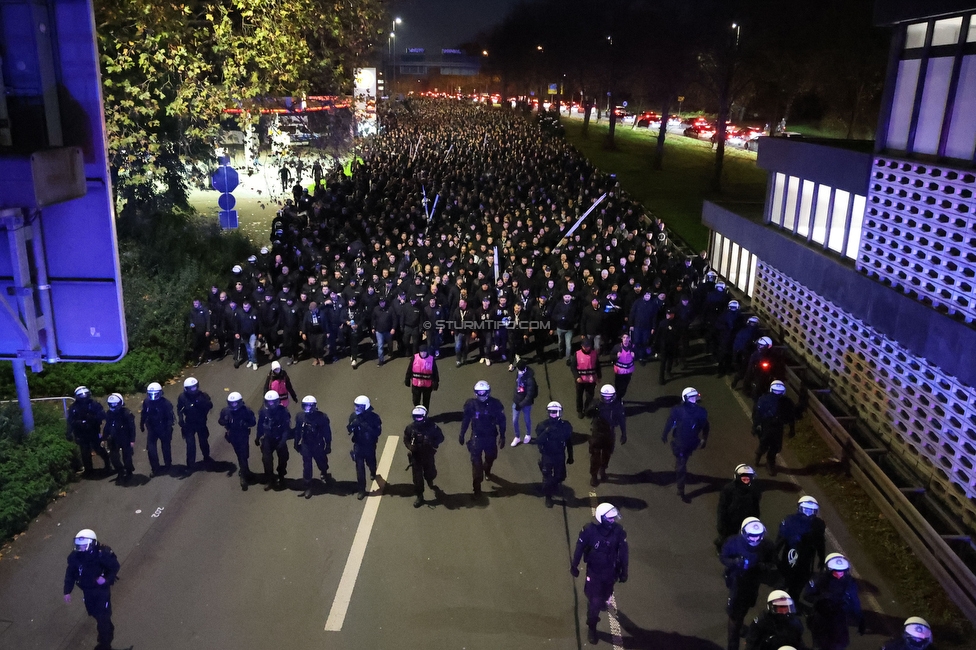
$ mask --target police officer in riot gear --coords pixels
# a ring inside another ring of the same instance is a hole
[[[724,575],[729,594],[727,606],[728,622],[728,650],[738,650],[744,619],[749,609],[755,605],[762,577],[764,573],[775,569],[775,550],[772,543],[765,539],[766,528],[757,517],[748,517],[740,524],[740,534],[728,538],[723,545],[720,555],[721,562],[726,567]]]
[[[82,590],[86,609],[89,616],[95,619],[97,628],[97,645],[95,650],[110,650],[114,634],[114,625],[111,619],[110,587],[115,583],[121,565],[110,547],[98,543],[96,534],[90,529],[83,529],[76,534],[74,541],[74,549],[68,556],[64,582],[64,599],[66,603],[71,603],[71,593],[76,585]]]
[[[92,399],[90,390],[84,386],[80,386],[75,389],[75,402],[68,408],[66,439],[75,441],[79,449],[85,476],[91,476],[94,472],[92,462],[92,452],[96,453],[103,461],[105,471],[110,467],[110,461],[108,453],[100,444],[100,435],[101,425],[105,418],[104,409],[100,403]]]
[[[226,429],[225,438],[232,446],[237,457],[241,490],[247,492],[249,481],[253,478],[249,468],[249,441],[251,429],[256,426],[256,418],[253,410],[244,403],[242,395],[236,391],[230,393],[227,398],[227,406],[221,410],[219,417],[218,424]]]
[[[332,479],[329,473],[328,456],[331,452],[332,436],[330,421],[327,414],[317,409],[317,399],[310,395],[304,397],[302,401],[302,412],[296,418],[293,431],[295,451],[301,454],[303,463],[303,476],[304,490],[300,495],[307,499],[311,499],[312,462],[314,461],[320,471],[322,481],[331,485]]]
[[[102,438],[108,450],[113,469],[118,472],[117,484],[126,484],[134,472],[133,457],[135,438],[135,422],[134,417],[130,410],[124,406],[124,401],[121,395],[113,392],[107,399],[109,409],[106,415]]]
[[[769,392],[759,398],[754,406],[753,417],[753,432],[759,439],[759,445],[756,451],[755,464],[759,465],[764,454],[767,459],[767,465],[771,475],[776,476],[776,456],[782,448],[784,429],[788,425],[790,438],[795,437],[795,406],[791,399],[786,396],[786,385],[781,381],[775,380],[770,383]]]
[[[806,587],[803,598],[813,610],[808,621],[815,645],[820,650],[845,650],[850,642],[848,625],[850,621],[856,622],[861,635],[865,634],[865,622],[859,598],[857,584],[850,571],[850,561],[841,553],[831,553],[825,559],[823,572]]]
[[[688,460],[694,451],[700,448],[705,448],[710,430],[707,411],[698,404],[699,394],[695,388],[687,387],[681,393],[682,403],[672,408],[662,436],[662,442],[667,443],[669,436],[673,433],[671,441],[672,451],[675,457],[675,471],[678,496],[685,502],[690,502],[685,493],[685,485]]]
[[[566,478],[566,464],[573,464],[572,427],[567,421],[561,418],[563,408],[559,402],[551,401],[547,406],[548,418],[539,424],[536,429],[536,440],[541,456],[539,466],[542,473],[542,487],[545,499],[545,506],[550,509],[553,505],[553,495]]]
[[[771,338],[764,336],[758,339],[756,343],[756,349],[747,361],[744,377],[744,387],[746,392],[755,400],[767,392],[772,381],[785,379],[784,369],[779,357],[772,348],[773,343]]]
[[[491,388],[487,381],[481,380],[474,385],[475,397],[467,400],[464,405],[462,423],[458,443],[465,446],[465,437],[469,427],[472,431],[472,436],[467,444],[471,456],[473,489],[474,496],[478,497],[481,493],[482,480],[491,480],[491,468],[499,450],[504,447],[504,440],[506,429],[506,419],[503,406],[500,400],[490,395]]]
[[[279,396],[276,391],[270,390],[264,394],[264,405],[260,410],[257,420],[257,435],[254,443],[262,450],[262,460],[264,472],[267,482],[264,489],[268,491],[272,489],[283,489],[285,485],[285,478],[289,456],[287,445],[291,432],[291,417],[285,406],[281,405]],[[274,459],[277,454],[277,478],[275,474]]]
[[[207,421],[208,415],[214,406],[208,394],[200,390],[198,380],[192,376],[184,380],[184,389],[177,401],[177,411],[178,423],[186,443],[186,469],[188,473],[193,471],[196,461],[196,439],[199,438],[199,445],[205,462],[211,462]]]
[[[356,467],[358,492],[356,497],[361,500],[366,497],[366,467],[370,469],[370,479],[375,481],[377,469],[376,450],[377,444],[382,432],[382,420],[374,410],[368,397],[363,394],[354,399],[354,412],[350,415],[347,427],[353,446],[351,455]]]
[[[796,600],[801,597],[803,590],[813,573],[814,566],[821,564],[825,558],[825,522],[818,517],[819,505],[816,499],[810,496],[803,496],[798,499],[797,512],[787,516],[780,524],[776,544],[780,574],[785,578],[787,592]]]
[[[154,381],[147,386],[147,396],[143,402],[140,415],[140,430],[147,433],[147,453],[151,468],[150,477],[154,477],[169,470],[172,462],[171,445],[172,435],[175,422],[174,406],[162,393],[162,386]],[[158,451],[160,447],[162,451],[163,463],[162,468],[159,462]]]
[[[746,650],[780,650],[784,646],[803,647],[803,625],[796,613],[794,601],[787,592],[780,590],[774,590],[767,596],[767,603],[765,611],[755,618],[747,633]]]
[[[575,578],[579,576],[579,563],[582,558],[586,565],[586,580],[584,592],[588,600],[586,624],[588,629],[588,640],[590,644],[598,644],[598,639],[596,627],[599,621],[600,612],[606,609],[609,600],[613,594],[614,585],[617,581],[624,583],[628,580],[629,558],[629,550],[625,532],[618,522],[619,516],[618,510],[609,503],[603,503],[597,506],[595,514],[596,523],[590,523],[581,530],[575,548],[570,571]]]
[[[910,617],[904,622],[901,634],[897,637],[890,640],[883,646],[882,650],[933,650],[933,637],[931,628],[925,619],[918,617]]]
[[[404,444],[407,448],[413,482],[416,493],[415,508],[421,507],[424,503],[424,481],[436,493],[437,489],[433,482],[437,475],[435,460],[435,455],[439,446],[444,440],[444,435],[441,429],[427,417],[427,409],[421,405],[416,405],[411,412],[412,422],[404,429]]]
[[[760,509],[761,491],[755,481],[755,472],[753,468],[744,464],[740,464],[735,468],[733,480],[722,488],[717,509],[717,528],[718,536],[715,542],[716,547],[719,551],[727,538],[738,533],[742,521],[748,517],[760,518]]]

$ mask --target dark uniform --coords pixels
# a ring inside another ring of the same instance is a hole
[[[627,440],[626,415],[622,401],[615,396],[612,400],[601,399],[597,406],[597,417],[602,418],[610,425],[609,440],[595,440],[595,432],[590,441],[591,462],[590,467],[591,478],[596,479],[599,471],[599,480],[607,481],[607,471],[610,459],[615,449],[617,429],[621,430],[620,444],[626,444]]]
[[[785,579],[787,592],[798,601],[806,585],[813,573],[813,568],[825,560],[825,522],[817,516],[808,516],[798,512],[788,516],[780,523],[776,545],[780,572]]]
[[[199,438],[199,445],[205,461],[210,462],[209,431],[207,425],[208,414],[212,410],[213,405],[209,395],[198,389],[194,391],[181,393],[177,401],[177,409],[178,423],[186,443],[186,462],[187,470],[192,470],[196,462],[196,440],[195,436]]]
[[[771,474],[776,475],[776,456],[782,448],[784,428],[789,425],[791,439],[795,434],[795,406],[791,399],[785,395],[776,394],[768,392],[758,399],[754,407],[753,416],[753,433],[759,437],[759,445],[756,451],[755,464],[759,465],[764,454],[767,459],[767,465]]]
[[[416,493],[418,506],[423,503],[424,487],[425,480],[430,489],[435,489],[434,483],[437,473],[435,462],[435,455],[438,447],[444,440],[444,435],[441,429],[433,422],[427,419],[410,423],[404,430],[404,443],[409,451],[409,458],[413,481]]]
[[[744,484],[741,478],[737,477],[722,488],[717,509],[717,532],[716,547],[720,549],[728,537],[738,534],[742,521],[749,517],[760,518],[760,509],[761,491],[754,479],[748,484]]]
[[[279,403],[270,407],[266,404],[260,409],[257,421],[257,434],[255,445],[261,447],[263,468],[268,482],[265,489],[271,489],[277,482],[278,486],[283,488],[289,456],[287,442],[290,436],[291,417],[286,408]],[[277,453],[277,480],[275,478],[274,458]]]
[[[612,426],[603,418],[598,416],[592,419],[591,428],[591,433],[588,443],[588,449],[590,456],[590,462],[591,486],[596,487],[599,482],[598,472],[606,480],[606,470],[615,448],[615,439]]]
[[[161,470],[169,470],[172,461],[171,446],[173,430],[175,422],[174,408],[171,402],[161,394],[154,400],[147,397],[143,403],[140,415],[140,430],[147,433],[147,452],[153,476],[158,475]],[[163,467],[159,465],[158,448],[162,449]]]
[[[473,491],[476,496],[481,494],[482,480],[491,478],[491,469],[499,449],[503,447],[506,430],[506,419],[502,402],[496,398],[490,396],[483,402],[474,397],[465,402],[459,443],[464,446],[467,431],[470,426],[473,434],[467,444],[471,456],[472,468]]]
[[[87,551],[74,551],[68,556],[64,584],[64,595],[69,596],[76,584],[83,592],[85,605],[88,615],[96,620],[97,632],[97,650],[110,650],[114,634],[114,625],[111,619],[110,587],[115,583],[120,566],[118,559],[110,547],[93,540],[91,548]]]
[[[672,408],[662,436],[662,442],[667,442],[669,435],[673,432],[671,443],[672,451],[675,457],[675,470],[678,496],[685,498],[685,485],[688,459],[696,449],[705,447],[710,428],[706,409],[692,402],[685,401]]]
[[[848,569],[841,578],[835,578],[829,569],[825,569],[805,590],[804,599],[813,610],[807,621],[814,640],[814,646],[821,650],[845,650],[850,642],[848,625],[850,620],[858,624],[859,633],[863,634],[865,624],[858,593],[856,582]]]
[[[118,472],[118,482],[125,482],[134,473],[133,458],[134,443],[136,434],[134,416],[128,408],[121,406],[116,409],[111,409],[107,412],[103,432],[103,439],[106,444],[113,469]]]
[[[376,448],[382,433],[382,422],[380,416],[370,407],[360,413],[352,413],[347,424],[347,430],[351,436],[353,447],[351,455],[356,467],[358,493],[360,498],[364,498],[366,494],[366,478],[365,469],[369,468],[371,480],[375,480],[377,468]]]
[[[326,413],[318,410],[312,411],[299,413],[296,417],[293,433],[295,450],[302,455],[303,469],[303,480],[307,498],[311,496],[309,492],[312,478],[312,467],[313,459],[320,472],[322,480],[330,483],[328,457],[331,452],[332,436],[330,421]]]
[[[571,569],[574,575],[578,575],[578,565],[581,558],[586,564],[586,580],[584,592],[588,600],[586,624],[590,628],[591,642],[596,639],[595,628],[599,620],[600,612],[606,610],[609,599],[612,598],[614,585],[617,581],[626,582],[628,578],[629,552],[626,533],[620,524],[615,522],[611,524],[603,523],[591,523],[582,529],[578,538],[573,557]]]
[[[229,406],[222,409],[219,417],[218,424],[226,428],[225,438],[232,446],[237,457],[241,489],[246,492],[251,475],[249,468],[249,441],[251,429],[256,426],[256,418],[253,410],[241,402],[237,409]]]
[[[101,404],[90,397],[81,399],[77,399],[68,410],[67,417],[67,429],[66,436],[68,440],[73,440],[77,443],[85,473],[90,475],[93,471],[91,452],[96,453],[104,463],[104,468],[108,469],[110,465],[109,453],[100,445],[100,435],[101,425],[105,418],[105,411]]]
[[[775,548],[771,542],[763,538],[757,546],[751,546],[743,535],[739,534],[728,538],[723,545],[720,556],[722,563],[726,568],[724,576],[729,595],[727,606],[728,622],[728,650],[738,650],[743,623],[748,610],[756,604],[760,585],[764,572],[775,571]]]
[[[795,613],[781,614],[765,611],[757,617],[749,627],[746,638],[746,650],[779,650],[784,646],[791,646],[797,648],[803,648],[803,624]]]
[[[535,437],[541,455],[539,466],[542,473],[542,486],[546,507],[552,507],[552,498],[558,488],[565,479],[567,474],[566,465],[574,463],[572,440],[573,427],[570,423],[560,418],[548,417],[537,425]]]

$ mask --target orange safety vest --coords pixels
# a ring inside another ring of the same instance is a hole
[[[633,348],[628,349],[621,348],[614,363],[614,370],[616,374],[631,374],[634,369],[634,353]]]
[[[412,375],[411,384],[416,387],[427,388],[432,386],[433,380],[433,375],[434,357],[428,354],[427,358],[423,358],[419,353],[414,356],[412,364]]]
[[[577,369],[582,383],[587,383],[596,384],[596,370],[598,359],[596,350],[592,350],[588,354],[581,349],[576,352]]]

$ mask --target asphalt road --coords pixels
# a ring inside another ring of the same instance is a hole
[[[313,393],[332,420],[335,437],[330,462],[337,484],[327,491],[319,484],[311,501],[296,497],[301,484],[301,458],[291,454],[288,491],[240,490],[232,451],[215,422],[229,390],[238,390],[257,411],[267,367],[235,370],[229,360],[205,365],[194,373],[215,401],[210,436],[218,466],[180,480],[175,474],[149,480],[146,453],[137,451],[135,481],[125,488],[104,479],[77,482],[4,551],[0,565],[0,650],[89,648],[95,645],[94,622],[86,616],[79,591],[69,606],[61,598],[65,562],[75,531],[90,527],[117,552],[123,567],[112,593],[117,648],[152,650],[234,648],[428,649],[587,648],[582,578],[574,580],[567,572],[575,538],[598,502],[609,501],[620,509],[631,549],[630,581],[616,588],[621,648],[713,650],[725,648],[725,588],[713,545],[717,493],[739,462],[751,462],[754,446],[743,404],[703,361],[690,363],[685,376],[658,387],[656,362],[638,368],[628,396],[629,442],[612,457],[609,481],[590,492],[585,438],[588,424],[576,419],[571,374],[562,361],[535,366],[541,389],[533,420],[538,422],[550,397],[562,401],[576,432],[576,463],[570,467],[564,498],[547,510],[540,496],[536,446],[505,447],[494,467],[497,480],[479,501],[471,497],[469,454],[457,444],[461,406],[477,380],[486,378],[509,411],[514,378],[505,365],[456,367],[450,354],[440,363],[441,383],[431,409],[448,438],[438,454],[440,499],[416,510],[403,442],[396,440],[390,468],[365,502],[354,499],[354,472],[344,425],[356,394],[368,394],[385,424],[378,452],[409,423],[410,395],[403,383],[406,360],[399,359],[379,369],[373,361],[353,371],[346,360],[320,369],[306,361],[288,369],[299,396]],[[802,468],[771,477],[762,469],[763,519],[773,536],[780,520],[793,511],[801,489],[821,499],[821,514],[862,580],[862,598],[869,613],[869,635],[852,640],[853,650],[877,649],[892,623],[908,615],[893,601],[879,567],[870,565]],[[710,414],[712,433],[707,449],[695,453],[690,463],[690,505],[675,497],[672,455],[659,439],[669,408],[686,385],[696,385]],[[324,630],[365,511],[372,506],[375,516],[339,631]],[[613,645],[606,613],[600,622],[601,646]],[[182,463],[185,452],[177,435],[173,462]],[[260,456],[252,445],[251,470],[260,470]],[[180,384],[164,388],[174,403]],[[136,410],[142,395],[127,401]]]

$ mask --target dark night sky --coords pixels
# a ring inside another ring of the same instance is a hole
[[[397,26],[396,48],[401,52],[410,47],[424,47],[430,52],[452,47],[474,38],[478,32],[488,30],[502,20],[508,12],[520,0],[392,0],[390,15],[402,18],[403,22]]]

